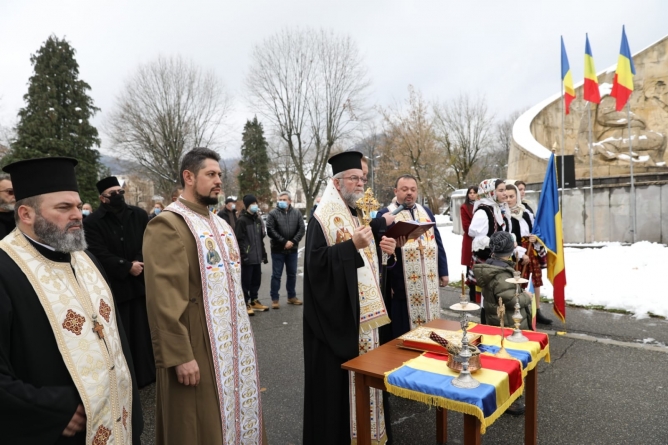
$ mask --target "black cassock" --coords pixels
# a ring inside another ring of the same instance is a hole
[[[349,381],[348,372],[340,368],[343,363],[359,355],[359,299],[357,277],[357,268],[363,266],[363,260],[351,240],[328,247],[322,228],[316,218],[311,218],[306,237],[304,268],[304,312],[303,323],[305,375],[303,445],[350,445],[350,426]]]
[[[144,232],[148,222],[148,215],[144,210],[138,207],[126,205],[120,212],[114,212],[101,205],[94,213],[84,219],[84,227],[89,250],[99,260],[107,275],[118,312],[128,339],[134,363],[138,386],[142,388],[154,382],[156,378],[156,372],[146,306],[144,275],[134,276],[129,273],[133,261],[143,262],[142,244]]]
[[[61,435],[81,402],[79,394],[61,356],[50,324],[38,297],[27,278],[14,261],[4,251],[0,250],[0,443],[4,445],[77,445],[85,443],[85,430],[70,438]],[[118,323],[122,347],[132,375],[133,385],[133,444],[139,445],[143,425],[142,412],[128,345],[122,325]],[[70,255],[52,251],[32,243],[39,252],[48,259],[59,262],[70,262]],[[88,254],[107,280],[106,275],[94,257]]]

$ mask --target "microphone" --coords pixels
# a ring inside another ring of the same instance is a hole
[[[391,215],[396,215],[401,212],[405,208],[403,204],[399,204],[397,208],[393,211],[392,210]]]

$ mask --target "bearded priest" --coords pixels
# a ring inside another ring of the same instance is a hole
[[[255,342],[241,286],[240,252],[233,230],[225,221],[209,211],[208,206],[217,204],[222,185],[219,154],[207,148],[195,148],[183,156],[180,169],[181,183],[184,188],[180,197],[149,222],[144,238],[143,248],[146,280],[148,314],[157,369],[156,445],[207,445],[211,444],[258,445],[267,443],[265,431],[263,427],[259,375]]]
[[[139,444],[143,425],[141,408],[135,382],[129,349],[107,279],[98,261],[87,251],[82,221],[82,205],[74,171],[77,161],[71,158],[54,157],[20,161],[6,166],[3,171],[10,173],[16,200],[15,209],[16,229],[0,242],[0,429],[3,443],[14,444]]]
[[[307,229],[304,266],[304,313],[303,324],[305,380],[304,428],[303,445],[326,444],[339,445],[355,443],[357,439],[354,396],[354,374],[341,369],[342,363],[378,347],[378,327],[389,323],[378,281],[379,265],[374,237],[370,226],[361,226],[355,204],[363,195],[362,152],[347,151],[329,158],[333,174]],[[372,444],[381,445],[387,441],[382,392],[371,388],[372,425]],[[378,243],[382,251],[392,255],[396,245],[395,240],[383,237]]]

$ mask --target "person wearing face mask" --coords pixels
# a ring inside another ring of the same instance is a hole
[[[291,206],[291,193],[283,190],[278,196],[277,208],[272,210],[267,217],[267,233],[271,240],[270,244],[272,260],[271,296],[273,309],[279,309],[279,293],[284,264],[287,276],[286,287],[288,304],[302,305],[302,301],[296,297],[296,285],[298,254],[298,246],[305,233],[304,221],[300,211]]]
[[[225,200],[224,208],[219,211],[217,215],[228,223],[234,232],[236,227],[236,223],[238,219],[236,209],[236,199],[229,197]]]
[[[258,213],[259,209],[258,202],[254,195],[248,194],[243,197],[245,209],[241,213],[236,224],[235,232],[241,257],[241,283],[248,314],[253,316],[255,311],[262,312],[269,308],[258,301],[258,294],[261,283],[261,263],[267,264],[268,260],[263,240],[266,234],[263,223]]]
[[[144,232],[148,222],[148,215],[142,208],[125,204],[124,191],[116,177],[110,176],[96,183],[101,204],[97,210],[84,219],[84,230],[89,249],[100,262],[108,275],[113,296],[119,311],[120,318],[125,329],[131,349],[138,386],[142,388],[155,381],[155,366],[146,307],[146,294],[144,282],[142,245]]]
[[[84,203],[82,207],[82,215],[84,219],[88,216],[93,213],[92,207],[90,203]]]
[[[154,208],[149,216],[149,221],[154,218],[158,215],[164,210],[164,206],[163,203],[158,201],[154,204]]]

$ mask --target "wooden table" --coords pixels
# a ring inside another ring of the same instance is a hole
[[[357,445],[371,445],[370,403],[369,387],[385,390],[384,378],[385,373],[399,367],[407,361],[420,355],[421,352],[396,347],[400,340],[393,340],[385,345],[347,362],[342,365],[343,369],[355,372],[356,411],[357,421]],[[525,380],[525,445],[537,445],[537,373],[535,368],[527,373]],[[479,419],[472,415],[464,414],[464,445],[481,445],[480,423]],[[437,442],[444,445],[447,441],[447,410],[438,407],[436,411],[437,421]],[[459,322],[438,319],[426,324],[430,327],[456,331],[461,329]]]

